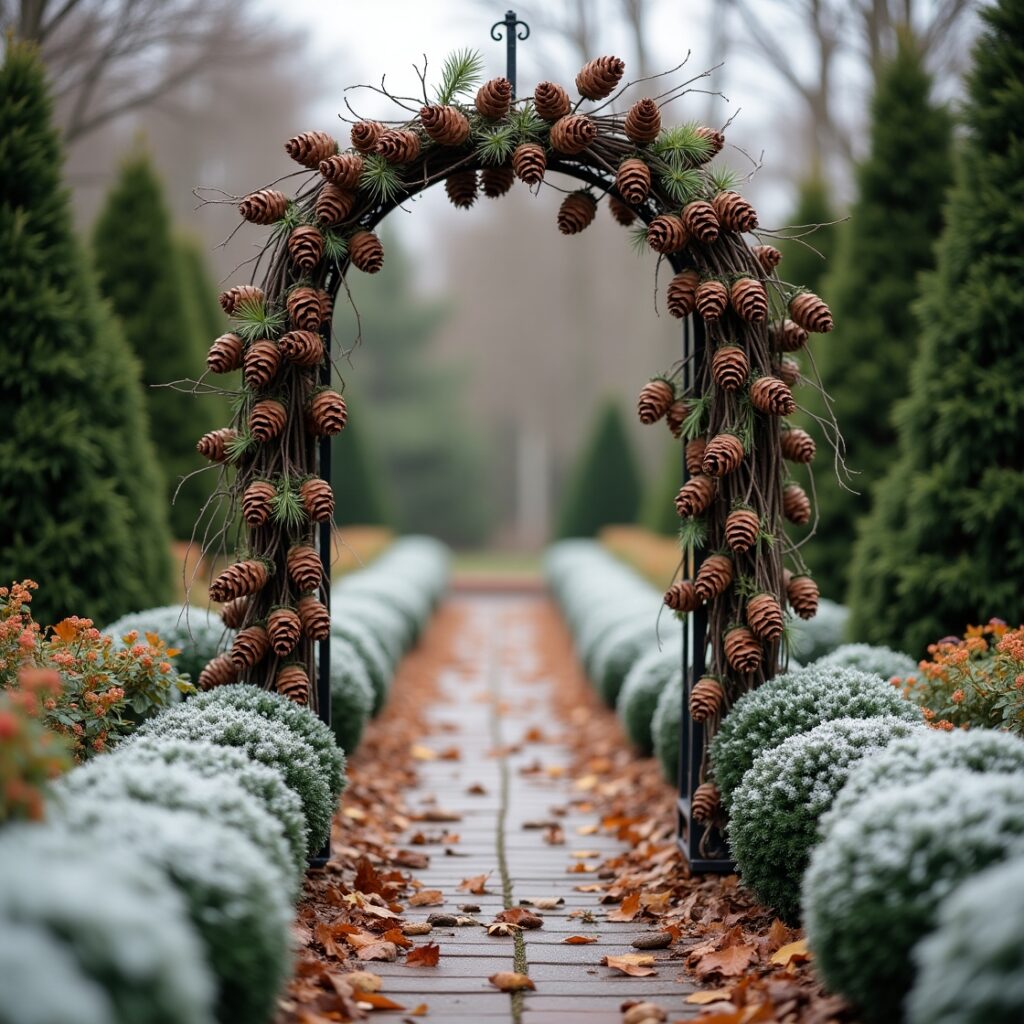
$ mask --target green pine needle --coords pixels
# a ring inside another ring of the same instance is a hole
[[[637,256],[641,256],[650,250],[647,238],[647,227],[644,223],[630,228],[630,245],[632,249]]]
[[[517,142],[531,141],[540,138],[547,124],[537,115],[532,100],[520,107],[513,108],[508,118],[508,124],[513,129]]]
[[[305,510],[298,492],[293,486],[289,478],[285,477],[278,486],[271,504],[271,518],[274,523],[289,528],[294,528],[302,524],[305,519]]]
[[[690,553],[697,548],[703,548],[706,544],[708,532],[708,525],[705,517],[695,517],[683,521],[679,531],[679,543],[684,552]]]
[[[661,183],[666,192],[675,203],[681,206],[686,204],[701,196],[705,191],[704,179],[698,170],[691,168],[679,167],[669,164],[663,172],[659,175]]]
[[[396,198],[401,189],[401,180],[395,167],[380,155],[372,154],[363,157],[363,171],[360,178],[359,187],[369,193],[374,202],[381,203],[390,202]]]
[[[226,446],[226,450],[229,461],[236,462],[248,454],[256,447],[258,443],[254,437],[247,431],[240,434],[228,442]]]
[[[738,175],[730,168],[722,166],[708,169],[707,174],[708,181],[715,193],[734,189],[738,181]]]
[[[706,161],[711,154],[711,143],[698,132],[698,122],[690,122],[665,129],[651,145],[651,150],[668,162],[677,166],[698,165]]]
[[[505,162],[510,158],[515,147],[515,134],[511,125],[503,125],[493,128],[482,128],[476,132],[477,152],[483,162],[494,165],[499,165]]]
[[[484,68],[484,62],[479,50],[464,49],[453,52],[446,57],[442,70],[442,82],[437,91],[437,102],[442,105],[450,104],[455,97],[470,92],[480,84]]]
[[[270,312],[262,301],[248,300],[239,304],[231,318],[232,329],[245,342],[251,342],[265,338],[274,339],[286,326],[286,316],[283,310]]]
[[[324,243],[324,253],[326,258],[330,261],[336,264],[341,262],[347,254],[348,248],[348,240],[333,230],[326,230],[322,232]]]
[[[704,421],[712,400],[710,395],[703,395],[694,401],[682,427],[682,436],[685,441],[693,440],[701,436],[705,431]]]

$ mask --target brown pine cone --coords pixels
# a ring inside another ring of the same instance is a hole
[[[292,230],[289,236],[287,246],[290,258],[294,264],[304,271],[309,272],[319,263],[322,258],[324,250],[324,239],[317,228],[310,226],[301,226]]]
[[[682,211],[682,219],[690,234],[704,244],[712,244],[719,238],[719,224],[717,215],[713,206],[709,203],[698,199],[686,205]]]
[[[333,300],[330,294],[326,291],[322,289],[317,289],[317,295],[320,304],[321,318],[321,324],[329,324],[333,314]]]
[[[248,598],[236,598],[225,603],[221,608],[220,613],[224,625],[230,629],[237,629],[241,627],[247,613],[248,607]]]
[[[808,331],[816,333],[827,333],[833,329],[833,320],[831,312],[826,303],[816,295],[810,292],[800,292],[789,302],[789,315],[796,324]]]
[[[805,525],[811,520],[812,510],[809,498],[803,488],[796,484],[790,484],[785,487],[783,493],[783,508],[785,517],[796,525]]]
[[[752,205],[740,194],[731,190],[726,190],[718,193],[712,200],[712,204],[721,225],[728,230],[736,232],[749,232],[755,230],[758,225],[757,213]]]
[[[420,108],[420,120],[427,135],[436,143],[446,146],[460,146],[469,138],[471,128],[468,118],[457,108],[449,105],[431,105]]]
[[[712,477],[720,477],[735,471],[742,462],[745,453],[742,442],[736,435],[729,433],[720,433],[707,442],[702,465],[703,472]]]
[[[752,247],[752,252],[766,274],[771,274],[774,269],[779,265],[782,259],[782,253],[775,246],[763,244]]]
[[[700,723],[718,715],[724,703],[725,695],[724,690],[718,679],[710,676],[704,676],[694,685],[689,698],[690,715],[693,721]]]
[[[673,402],[669,407],[665,415],[666,424],[673,437],[677,439],[681,436],[684,423],[689,413],[689,408],[683,400],[680,399]]]
[[[596,139],[598,131],[596,123],[586,115],[570,114],[561,118],[552,125],[549,136],[551,147],[562,154],[576,155],[584,151]]]
[[[259,560],[251,559],[229,565],[210,583],[209,592],[212,601],[223,603],[235,598],[251,595],[261,590],[268,580],[268,570],[266,564]]]
[[[287,572],[299,591],[312,591],[318,589],[324,577],[322,563],[319,553],[311,545],[297,545],[290,548],[287,555]]]
[[[363,157],[357,154],[346,153],[332,155],[319,164],[319,172],[324,179],[343,189],[357,189],[364,167]]]
[[[375,152],[377,143],[386,130],[384,125],[375,121],[360,121],[352,125],[350,132],[352,146],[361,153],[368,154]]]
[[[285,657],[294,649],[302,634],[302,626],[300,618],[295,610],[281,607],[273,610],[268,617],[266,631],[269,637],[271,647],[278,657]]]
[[[512,159],[512,166],[514,174],[528,186],[536,185],[543,179],[546,168],[546,152],[539,144],[526,142],[516,147]]]
[[[280,402],[274,399],[264,399],[254,404],[250,413],[249,420],[250,433],[257,441],[264,443],[278,436],[285,427],[287,420],[287,412],[285,406]]]
[[[813,439],[806,431],[796,427],[781,431],[781,445],[783,457],[790,461],[804,464],[808,464],[813,460],[816,453],[816,445]]]
[[[717,386],[726,391],[739,391],[745,383],[750,372],[749,360],[745,352],[736,345],[726,345],[716,350],[712,358],[711,371]]]
[[[758,323],[764,322],[767,318],[768,312],[768,298],[766,290],[761,282],[749,277],[737,279],[733,284],[730,293],[732,305],[737,314],[743,319],[749,322]]]
[[[660,109],[654,99],[644,98],[635,102],[627,113],[624,123],[624,130],[628,138],[640,146],[654,141],[661,130],[661,116]]]
[[[571,193],[565,196],[558,211],[557,222],[559,230],[563,235],[573,235],[581,232],[592,223],[596,215],[597,205],[593,196],[588,190],[582,189]]]
[[[641,389],[638,397],[637,410],[640,421],[646,425],[652,424],[665,416],[675,397],[674,387],[667,381],[661,378],[657,378],[652,380]]]
[[[322,362],[324,357],[324,347],[323,342],[319,334],[312,331],[295,330],[282,335],[278,343],[281,354],[295,365],[306,367],[315,366]]]
[[[243,341],[237,334],[228,333],[218,337],[209,350],[207,358],[207,367],[211,372],[221,374],[231,372],[240,368],[243,354]]]
[[[230,656],[225,653],[219,655],[206,664],[199,674],[197,681],[199,689],[206,691],[216,687],[236,683],[238,678],[238,672]]]
[[[420,137],[416,132],[405,129],[390,129],[383,132],[378,139],[374,152],[382,157],[391,164],[401,164],[408,163],[414,160],[420,155],[421,147]]]
[[[664,604],[672,610],[685,614],[696,610],[700,602],[695,590],[694,585],[690,580],[682,580],[673,584],[664,594]]]
[[[479,179],[475,170],[459,170],[450,174],[445,181],[445,190],[450,201],[456,208],[469,209],[474,205],[479,189]]]
[[[275,376],[279,368],[281,357],[279,349],[275,343],[267,339],[262,339],[251,344],[246,350],[243,361],[244,368],[243,375],[246,386],[255,391],[265,389]]]
[[[304,668],[295,664],[283,666],[276,675],[274,687],[276,692],[300,706],[309,706],[311,686],[309,678]]]
[[[362,230],[354,233],[349,242],[349,257],[352,263],[358,270],[370,274],[375,274],[381,270],[384,260],[384,250],[380,239],[370,231]]]
[[[546,121],[554,121],[568,113],[571,107],[571,102],[567,91],[558,84],[550,82],[542,82],[536,86],[534,93],[534,104],[537,115]]]
[[[305,596],[298,601],[298,612],[305,635],[311,640],[318,641],[328,638],[330,632],[330,615],[327,609],[315,596]]]
[[[784,619],[782,609],[778,601],[772,594],[760,593],[750,598],[746,605],[745,613],[747,622],[754,634],[763,641],[772,642],[776,640],[782,635],[784,628]]]
[[[500,119],[506,116],[510,110],[512,99],[512,85],[505,77],[497,77],[486,82],[479,89],[474,100],[476,109],[481,116],[491,119]]]
[[[758,515],[753,509],[740,507],[730,512],[725,522],[724,533],[726,542],[730,549],[737,553],[744,553],[754,547],[757,541],[760,530],[760,519]]]
[[[780,352],[796,352],[806,344],[808,337],[808,332],[793,321],[786,319],[771,325],[769,336],[773,350]]]
[[[490,198],[498,198],[509,192],[514,182],[514,173],[511,166],[485,168],[481,173],[481,185],[484,195]]]
[[[289,139],[285,144],[286,153],[294,160],[309,169],[317,169],[320,163],[336,153],[338,149],[336,141],[329,135],[321,131],[308,131]]]
[[[302,502],[311,521],[316,522],[323,522],[328,521],[333,517],[335,506],[334,494],[330,485],[322,479],[310,478],[302,483],[299,489]]]
[[[689,234],[681,218],[672,214],[661,214],[652,219],[647,228],[647,241],[650,248],[659,253],[668,254],[679,251],[687,245],[690,239]]]
[[[636,221],[636,214],[630,207],[614,196],[608,196],[608,208],[616,222],[625,227],[629,227]]]
[[[667,296],[667,307],[670,314],[677,318],[683,318],[691,314],[695,307],[696,290],[700,283],[699,275],[693,270],[683,270],[674,276],[668,287]]]
[[[763,653],[760,643],[750,629],[744,626],[735,626],[726,633],[724,640],[724,653],[729,666],[738,673],[745,674],[756,671],[763,662]]]
[[[693,821],[703,825],[708,825],[712,824],[721,807],[721,800],[719,790],[713,783],[706,782],[700,784],[694,792],[691,801],[691,817]]]
[[[221,293],[219,297],[219,303],[226,314],[232,316],[243,304],[263,304],[265,295],[262,289],[252,285],[236,285]]]
[[[603,56],[587,62],[577,75],[575,80],[576,88],[583,97],[594,101],[606,98],[616,89],[624,73],[625,63],[616,56]]]
[[[680,518],[694,517],[703,514],[710,506],[714,499],[717,487],[715,479],[702,474],[694,476],[685,483],[678,493],[675,500],[676,511]]]
[[[817,612],[820,596],[818,586],[810,576],[804,575],[793,575],[786,585],[788,602],[796,615],[805,620],[813,618]]]
[[[261,225],[269,225],[281,219],[287,210],[289,201],[286,195],[279,191],[271,189],[261,189],[246,196],[239,204],[238,208],[240,214],[244,220]]]
[[[699,437],[691,440],[686,443],[684,451],[684,459],[687,472],[690,476],[701,474],[702,470],[703,457],[706,449],[706,439]]]
[[[733,563],[730,557],[720,554],[712,554],[703,561],[699,568],[694,581],[695,594],[701,602],[707,602],[722,594],[731,585],[733,578]]]
[[[236,669],[240,671],[255,665],[265,656],[269,648],[269,639],[267,631],[263,626],[256,625],[240,630],[235,636],[230,653],[230,657]]]
[[[615,181],[616,187],[625,202],[635,206],[645,202],[649,192],[651,182],[650,169],[644,161],[637,158],[630,158],[623,161],[618,168]]]
[[[319,222],[329,227],[338,226],[347,220],[355,204],[356,196],[354,192],[340,187],[331,183],[326,183],[323,187],[315,202],[314,212]]]
[[[729,292],[726,286],[722,282],[712,279],[701,282],[696,293],[695,303],[698,314],[707,322],[714,322],[719,320],[728,306]]]
[[[310,402],[309,411],[310,427],[317,436],[334,436],[343,430],[347,422],[347,408],[343,397],[336,391],[327,389],[315,393]]]
[[[724,133],[703,125],[697,128],[695,133],[698,138],[706,140],[709,146],[709,150],[707,155],[702,162],[707,162],[714,158],[724,147],[725,141]]]
[[[277,494],[275,486],[267,481],[257,480],[247,486],[242,498],[242,512],[247,524],[253,528],[262,526],[269,520],[272,509],[272,503]]]
[[[785,383],[792,388],[800,382],[801,376],[801,366],[798,361],[788,356],[783,356],[779,361],[776,371],[776,375]]]
[[[796,411],[796,403],[788,386],[779,378],[771,376],[763,376],[754,381],[750,389],[750,397],[752,405],[759,411],[765,414],[787,416]]]
[[[292,289],[287,295],[286,306],[289,317],[293,325],[300,330],[315,331],[319,330],[323,317],[322,302],[320,294],[317,290],[307,286],[299,286]]]
[[[231,428],[221,428],[209,432],[201,437],[195,446],[198,453],[212,462],[224,463],[229,457],[228,448],[231,442],[238,438],[237,431]]]

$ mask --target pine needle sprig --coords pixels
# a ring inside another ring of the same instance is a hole
[[[723,166],[710,168],[706,171],[708,183],[715,193],[734,189],[738,182],[738,175],[730,168]]]
[[[284,310],[270,311],[263,301],[249,299],[238,304],[231,318],[232,330],[246,343],[266,338],[272,339],[282,332],[286,324],[286,315]]]
[[[694,166],[705,162],[711,154],[711,142],[701,134],[696,121],[683,124],[666,128],[651,145],[651,151],[666,161],[679,166]]]
[[[274,523],[289,528],[296,528],[305,521],[305,510],[298,490],[294,487],[290,478],[286,476],[280,482],[271,503],[271,517]]]
[[[637,256],[641,256],[650,250],[647,234],[648,229],[644,223],[630,228],[630,247]]]
[[[713,398],[709,395],[702,395],[694,400],[687,416],[682,425],[682,436],[685,441],[693,440],[703,435],[705,431],[705,420]]]
[[[324,245],[324,254],[326,259],[337,265],[344,259],[348,251],[348,239],[335,231],[327,229],[322,232]]]
[[[481,84],[484,67],[483,57],[479,51],[467,48],[453,52],[446,57],[442,69],[442,80],[437,92],[437,102],[441,105],[449,105],[456,96],[467,94]]]
[[[691,554],[696,549],[702,548],[706,545],[708,533],[708,524],[705,517],[693,517],[683,521],[678,534],[679,543],[684,553]]]
[[[401,191],[402,183],[396,168],[383,157],[377,154],[370,154],[363,157],[363,171],[360,178],[359,187],[370,195],[374,202],[385,203],[393,201]]]
[[[491,128],[480,128],[475,132],[476,148],[477,152],[483,162],[488,164],[499,165],[507,161],[511,156],[516,144],[515,133],[511,125],[505,124]]]
[[[252,452],[259,444],[250,432],[246,431],[239,434],[228,442],[225,448],[229,462],[236,462]]]
[[[539,138],[547,126],[545,122],[537,115],[532,101],[529,101],[521,107],[514,108],[508,116],[507,124],[512,128],[517,142],[533,141]]]
[[[705,191],[705,182],[700,172],[693,168],[679,167],[669,163],[659,175],[660,181],[665,191],[674,202],[679,205],[685,205],[702,195]]]

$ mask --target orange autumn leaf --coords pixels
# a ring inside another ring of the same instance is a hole
[[[486,883],[489,877],[490,872],[479,875],[462,880],[457,887],[458,891],[467,892],[474,895],[484,895],[489,893],[486,887]]]
[[[357,951],[358,959],[365,961],[379,961],[392,962],[397,959],[397,947],[393,942],[379,941],[363,945]]]
[[[409,906],[417,907],[428,906],[436,906],[444,904],[444,897],[441,890],[431,889],[426,889],[414,894],[408,901]]]
[[[608,920],[618,922],[630,922],[635,918],[640,909],[641,903],[641,898],[639,893],[631,893],[624,898],[617,909],[609,911],[607,915]]]
[[[60,639],[66,643],[70,642],[79,633],[74,619],[66,618],[52,627],[54,632]]]
[[[648,954],[626,954],[619,956],[606,956],[602,958],[601,963],[628,976],[635,977],[647,977],[657,973],[653,966],[655,962],[654,957]]]
[[[415,944],[402,932],[401,928],[395,927],[383,933],[382,938],[385,941],[391,942],[402,948],[412,948]]]
[[[365,992],[356,992],[356,998],[359,1003],[368,1005],[375,1009],[395,1010],[400,1011],[405,1010],[404,1005],[398,1003],[379,993]]]
[[[739,943],[714,952],[708,953],[700,957],[695,972],[701,980],[713,974],[718,974],[724,977],[734,977],[740,975],[756,958],[756,947],[750,944]]]
[[[503,992],[511,992],[536,989],[535,983],[525,974],[509,971],[495,973],[488,979],[491,984]]]
[[[571,935],[562,940],[564,944],[592,944],[597,942],[597,937],[588,935]]]
[[[425,1003],[421,1003],[408,1013],[409,1016],[425,1016],[429,1011],[428,1005]]]
[[[345,959],[347,955],[347,946],[343,940],[339,946],[338,935],[332,927],[324,923],[318,923],[313,930],[314,939],[323,947],[327,956],[340,959]]]
[[[699,1005],[706,1005],[711,1003],[728,1001],[733,990],[729,988],[719,988],[692,992],[685,1000],[686,1003]]]
[[[811,954],[808,949],[806,938],[790,943],[780,948],[769,958],[772,964],[784,966],[794,963],[802,963],[811,959]]]
[[[665,892],[648,893],[640,895],[640,903],[643,910],[656,915],[664,913],[669,909],[671,893],[667,891]]]
[[[435,943],[429,943],[424,945],[415,947],[407,954],[406,963],[411,966],[415,966],[432,967],[438,965],[440,954],[440,946]]]

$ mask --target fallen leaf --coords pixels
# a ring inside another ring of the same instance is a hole
[[[579,863],[572,865],[567,869],[567,873],[590,873],[596,871],[599,867],[595,864],[588,864],[584,862],[579,862]]]
[[[543,743],[547,742],[546,737],[542,729],[538,726],[533,726],[524,733],[521,742],[532,742]]]
[[[671,893],[667,891],[666,892],[646,893],[640,895],[640,903],[643,910],[656,915],[664,913],[669,909]]]
[[[775,952],[783,946],[792,941],[793,932],[780,919],[776,918],[773,921],[766,938],[767,944],[771,952]]]
[[[432,967],[437,965],[440,957],[440,945],[433,943],[429,943],[424,945],[415,947],[407,954],[406,963],[411,966],[417,966]]]
[[[382,987],[381,977],[370,971],[353,971],[342,976],[357,994],[379,992]]]
[[[699,991],[691,993],[685,1000],[686,1003],[701,1005],[705,1005],[717,1002],[727,1001],[730,997],[732,990],[728,988],[720,988]]]
[[[403,933],[402,929],[396,927],[390,929],[383,933],[382,939],[393,943],[401,948],[411,948],[415,944]]]
[[[655,961],[653,956],[644,954],[626,954],[618,956],[604,956],[600,962],[612,969],[617,970],[631,977],[644,977],[653,975],[657,973],[653,966]]]
[[[408,901],[409,906],[417,907],[426,906],[436,906],[444,904],[444,896],[441,890],[431,889],[426,889],[414,894]]]
[[[438,755],[434,750],[425,746],[418,744],[414,744],[411,748],[411,755],[415,760],[426,761],[436,760]]]
[[[519,901],[521,905],[531,906],[537,909],[546,910],[552,910],[565,903],[564,897],[559,896],[557,897],[540,897],[524,898]]]
[[[495,921],[510,923],[525,929],[537,929],[543,927],[543,918],[522,907],[517,907],[505,910],[496,915]]]
[[[390,942],[380,941],[366,944],[357,950],[357,955],[360,960],[367,961],[379,961],[392,962],[396,960],[398,951],[397,946]]]
[[[482,895],[489,894],[489,890],[485,887],[491,872],[487,873],[465,879],[458,884],[457,890],[476,895]]]
[[[342,944],[337,943],[339,936],[329,924],[319,923],[314,928],[314,938],[324,949],[326,956],[343,959],[347,956],[347,946],[342,935]]]
[[[593,850],[577,850],[571,852],[570,856],[576,859],[587,859],[600,856],[600,852]]]
[[[437,756],[443,760],[456,761],[461,760],[461,752],[459,748],[454,746],[451,746],[441,751]]]
[[[565,837],[563,829],[557,825],[552,825],[546,831],[544,837],[544,842],[549,845],[563,845],[565,842]]]
[[[511,992],[536,989],[534,982],[527,975],[516,972],[507,971],[497,973],[489,977],[488,981],[502,992]]]
[[[619,907],[608,912],[607,917],[609,921],[620,922],[628,922],[632,921],[640,910],[640,906],[641,902],[639,893],[631,893],[624,898]]]
[[[469,795],[487,795],[487,790],[481,783],[475,783],[466,788],[466,793]]]
[[[487,935],[503,937],[507,937],[512,935],[521,930],[520,926],[504,921],[496,921],[487,926]]]
[[[806,938],[790,943],[780,948],[770,957],[770,962],[777,965],[786,966],[792,963],[802,963],[811,959],[811,954],[807,947]]]
[[[562,940],[565,944],[579,945],[586,944],[593,944],[598,941],[596,936],[588,935],[571,935]]]
[[[461,821],[463,816],[459,813],[441,808],[432,808],[415,816],[417,820],[433,823],[449,823]]]
[[[427,1003],[422,1003],[409,1012],[409,1016],[424,1016],[428,1014],[429,1010]]]
[[[405,1010],[405,1006],[395,1002],[387,997],[379,993],[358,992],[356,996],[357,1001],[361,1004],[367,1005],[375,1009],[395,1010],[400,1011]]]
[[[589,824],[585,825],[577,826],[575,830],[578,835],[583,836],[588,836],[597,834],[599,830],[599,826],[596,824]]]
[[[724,977],[734,977],[740,975],[756,958],[756,948],[753,944],[739,943],[717,951],[705,954],[699,960],[695,969],[696,976],[701,980],[713,974],[718,974]]]

